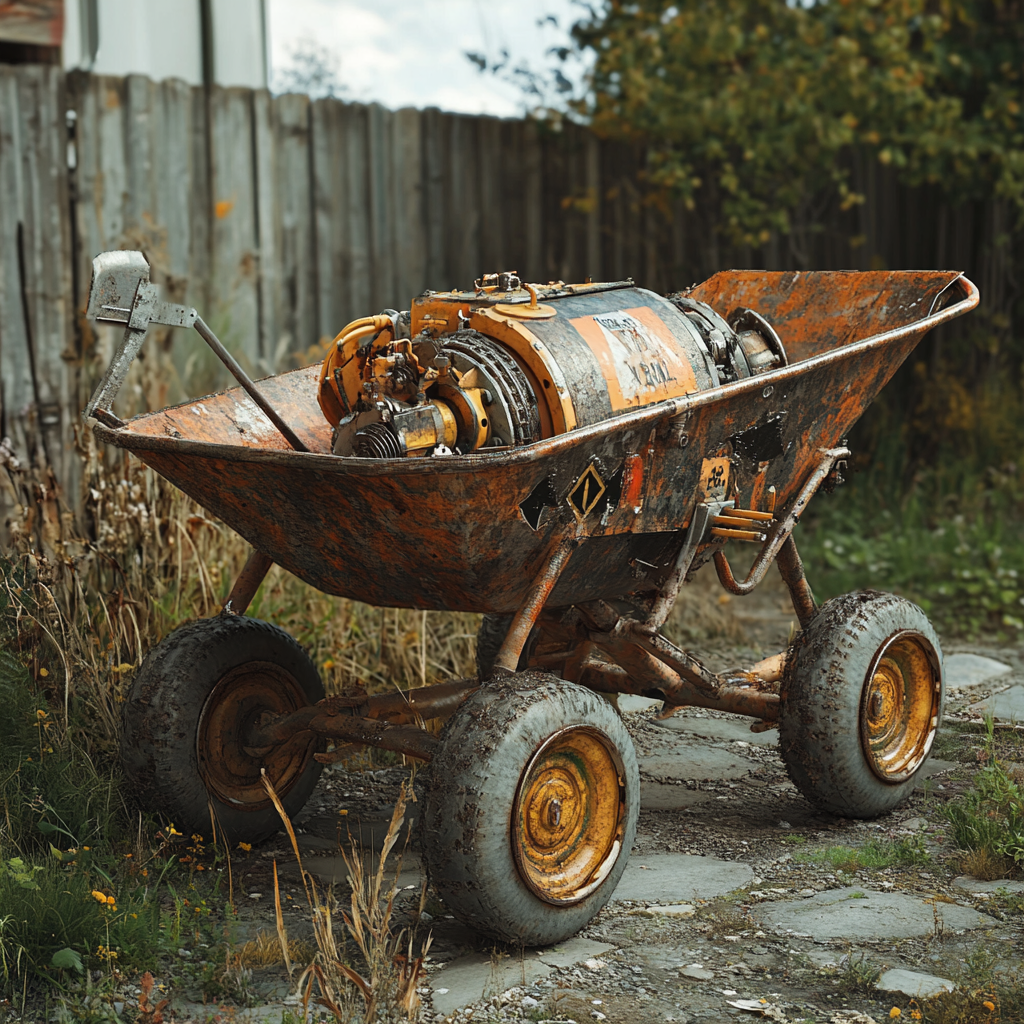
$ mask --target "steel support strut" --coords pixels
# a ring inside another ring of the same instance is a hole
[[[477,679],[469,678],[417,689],[369,696],[329,697],[317,704],[257,724],[248,737],[245,747],[254,753],[265,751],[288,741],[300,733],[309,732],[349,743],[374,746],[429,761],[438,742],[437,737],[415,724],[424,720],[449,717],[468,695],[478,687]]]
[[[576,537],[562,537],[556,545],[549,558],[531,586],[526,599],[514,617],[495,661],[493,672],[494,676],[513,674],[516,670],[523,650],[543,608],[577,544]]]
[[[578,682],[596,691],[611,693],[624,692],[664,699],[668,706],[695,706],[747,715],[765,722],[773,722],[778,719],[779,698],[777,694],[758,688],[756,684],[739,686],[712,673],[693,655],[677,647],[646,623],[622,617],[607,603],[597,600],[578,607],[560,622],[544,621],[543,627],[550,636],[566,642],[592,644],[615,663],[586,659],[578,672]]]
[[[753,591],[790,537],[802,513],[837,462],[848,457],[850,453],[849,448],[841,447],[833,449],[820,449],[817,454],[817,463],[786,515],[775,523],[749,571],[747,577],[741,582],[736,580],[724,552],[720,549],[714,553],[714,561],[720,582],[725,589],[736,595],[745,595]]]
[[[791,535],[782,546],[776,558],[776,563],[783,580],[786,584],[802,630],[807,627],[817,610],[817,606],[811,589],[805,575],[802,560]]]
[[[228,613],[241,615],[245,613],[264,579],[274,563],[270,557],[255,549],[249,556],[241,572],[234,583],[222,610]]]

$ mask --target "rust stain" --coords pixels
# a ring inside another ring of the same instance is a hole
[[[218,219],[224,219],[230,214],[233,209],[235,204],[233,200],[228,200],[224,199],[216,202],[214,208],[215,217]]]

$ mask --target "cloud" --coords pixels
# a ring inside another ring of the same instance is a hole
[[[493,75],[480,73],[464,54],[480,52],[493,61],[507,50],[514,64],[525,60],[537,71],[554,63],[547,50],[567,43],[568,28],[580,10],[569,0],[520,0],[515,4],[496,4],[489,0],[268,0],[272,71],[288,65],[292,49],[299,40],[308,39],[337,56],[338,74],[348,99],[379,102],[391,108],[436,106],[446,110],[519,116],[527,105],[519,88]],[[557,25],[546,19],[554,15]]]

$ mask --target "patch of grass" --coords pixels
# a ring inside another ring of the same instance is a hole
[[[975,776],[972,788],[944,807],[943,812],[950,824],[953,839],[958,849],[963,852],[963,868],[970,873],[981,871],[990,878],[1006,877],[1006,872],[1018,872],[1024,864],[1024,788],[1005,769],[994,753],[994,731],[989,721],[986,745],[988,764]]]
[[[945,722],[940,728],[935,738],[931,754],[932,757],[945,760],[973,762],[977,760],[977,746],[980,738],[984,736],[985,731],[984,726],[966,722]]]
[[[866,994],[877,995],[874,986],[881,972],[879,967],[867,960],[862,953],[854,954],[851,950],[842,957],[835,974],[834,979],[840,992],[847,994]]]
[[[859,870],[922,865],[930,863],[930,856],[921,838],[916,836],[897,839],[876,839],[861,847],[835,845],[819,850],[796,853],[795,859],[802,862],[828,865],[838,871],[852,873]]]
[[[328,1010],[339,1024],[357,1019],[360,999],[364,1024],[383,1018],[395,1020],[400,1014],[415,1020],[420,1004],[419,987],[425,974],[424,963],[432,941],[429,935],[415,950],[417,925],[426,902],[426,881],[421,888],[418,909],[410,928],[397,928],[394,921],[401,857],[390,874],[386,874],[386,861],[401,837],[413,779],[402,786],[375,866],[367,864],[362,851],[354,841],[340,851],[346,867],[351,894],[347,910],[341,910],[332,887],[322,890],[311,874],[304,869],[294,827],[268,780],[263,781],[287,832],[300,871],[312,918],[316,953],[296,982],[296,990],[303,994],[303,1020],[307,1014],[314,987],[320,992],[316,1003]],[[289,951],[291,945],[279,908],[276,926],[284,963],[292,974]],[[350,957],[346,951],[347,938],[354,940],[356,955]],[[281,906],[275,867],[275,905]],[[339,916],[345,929],[335,929]]]
[[[981,473],[968,460],[951,458],[932,469],[917,472],[908,488],[898,436],[887,447],[877,452],[872,463],[832,496],[820,494],[812,504],[799,543],[816,592],[822,599],[865,587],[899,592],[920,604],[944,633],[968,637],[986,633],[1014,642],[1024,636],[1024,466],[989,467]]]

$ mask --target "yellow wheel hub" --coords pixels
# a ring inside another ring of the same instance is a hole
[[[581,727],[564,730],[548,739],[535,753],[522,777],[514,811],[512,841],[519,873],[530,890],[547,902],[555,904],[577,903],[595,890],[608,875],[620,854],[625,823],[625,787],[622,763],[611,741],[596,729]]]
[[[885,782],[898,783],[910,777],[927,758],[937,730],[941,698],[941,674],[936,650],[922,634],[905,630],[890,638],[877,653],[867,676],[862,696],[860,717],[862,745],[872,771]]]

